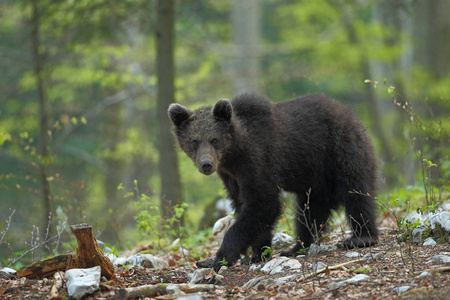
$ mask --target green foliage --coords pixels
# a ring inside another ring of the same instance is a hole
[[[137,224],[137,228],[142,237],[146,239],[156,239],[161,248],[161,240],[169,238],[179,238],[181,239],[185,237],[185,230],[184,226],[181,226],[181,220],[185,215],[188,204],[184,203],[173,206],[173,212],[170,218],[163,219],[160,212],[159,203],[155,203],[155,197],[150,197],[144,194],[139,193],[137,180],[134,180],[134,192],[129,192],[124,194],[124,198],[127,199],[136,198],[135,207],[137,214],[134,218]],[[123,184],[119,184],[118,189],[123,190]]]
[[[228,264],[228,263],[225,258],[225,256],[220,263],[221,266],[227,266]]]
[[[261,254],[261,260],[264,262],[270,261],[271,260],[273,256],[273,252],[272,248],[268,246],[265,246],[260,249],[264,251]]]
[[[348,270],[348,272],[352,273],[361,274],[368,274],[374,270],[374,269],[368,266],[364,266],[366,267],[362,267]]]

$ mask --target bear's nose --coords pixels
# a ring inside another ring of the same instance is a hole
[[[201,168],[204,173],[210,173],[212,169],[212,162],[210,161],[205,161],[201,162]]]

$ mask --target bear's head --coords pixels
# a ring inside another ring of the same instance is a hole
[[[182,150],[192,159],[201,173],[208,175],[214,173],[219,165],[224,154],[229,148],[233,140],[233,131],[232,116],[233,110],[231,102],[226,99],[221,99],[216,103],[214,107],[202,107],[193,111],[179,104],[174,103],[169,106],[168,114],[174,126],[174,133]]]

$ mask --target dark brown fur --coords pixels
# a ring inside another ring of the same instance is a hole
[[[220,100],[213,108],[205,107],[192,111],[178,104],[172,104],[169,108],[169,116],[174,124],[174,132],[181,148],[195,163],[199,171],[207,175],[217,171],[224,184],[236,210],[236,222],[228,231],[214,261],[214,268],[218,271],[224,258],[230,266],[251,246],[253,253],[253,262],[261,259],[262,247],[271,245],[272,231],[281,213],[279,195],[282,190],[296,193],[298,210],[296,220],[297,244],[282,255],[294,255],[302,248],[310,245],[318,235],[314,235],[314,227],[320,231],[320,226],[326,224],[333,209],[344,206],[354,234],[342,244],[348,247],[364,247],[376,243],[378,235],[375,216],[376,208],[374,201],[376,181],[376,164],[371,143],[363,126],[350,109],[322,95],[311,95],[273,105],[264,98],[253,94],[243,94],[232,101]],[[308,205],[306,213],[301,212]]]

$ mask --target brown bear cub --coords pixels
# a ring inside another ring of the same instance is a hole
[[[365,247],[375,244],[379,238],[376,223],[376,205],[374,199],[376,187],[376,162],[371,142],[363,126],[350,109],[323,95],[310,95],[273,105],[264,97],[253,94],[243,94],[231,100],[221,99],[212,107],[203,107],[193,111],[178,104],[171,104],[167,112],[174,125],[174,133],[182,150],[192,159],[200,172],[208,176],[216,171],[223,182],[235,209],[236,222],[226,233],[222,244],[215,257],[213,267],[217,272],[225,261],[232,266],[250,246],[253,254],[252,261],[260,261],[264,246],[271,246],[272,232],[281,213],[280,191],[296,193],[297,209],[296,223],[297,243],[288,251],[283,251],[282,255],[295,256],[299,250],[310,246],[320,234],[334,209],[344,205],[353,234],[343,242],[343,247]]]

